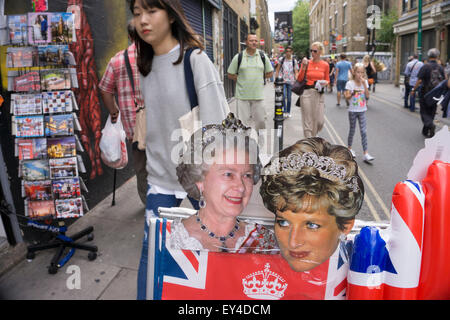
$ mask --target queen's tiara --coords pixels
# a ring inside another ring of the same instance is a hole
[[[272,159],[271,164],[263,170],[263,175],[275,175],[285,171],[290,172],[300,171],[303,167],[312,167],[317,169],[322,177],[332,181],[337,181],[345,183],[347,187],[351,189],[355,192],[359,191],[358,180],[356,175],[346,179],[346,170],[345,166],[337,164],[331,157],[323,156],[319,156],[311,152],[306,152],[302,154],[293,153],[286,157],[276,158]]]

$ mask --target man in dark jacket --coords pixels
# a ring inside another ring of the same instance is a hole
[[[413,95],[420,85],[419,97],[420,109],[420,113],[423,124],[422,134],[428,138],[434,137],[435,127],[433,122],[436,112],[437,104],[428,105],[426,102],[425,95],[437,86],[442,81],[445,79],[444,68],[436,62],[440,55],[440,50],[433,48],[428,51],[428,62],[419,70],[418,79],[410,94]]]

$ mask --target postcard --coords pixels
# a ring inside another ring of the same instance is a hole
[[[74,15],[70,12],[61,12],[57,13],[53,13],[50,20],[51,22],[50,27],[51,25],[52,43],[69,43],[74,41],[75,28],[74,21]]]
[[[8,68],[13,68],[32,67],[35,65],[37,52],[35,48],[31,47],[8,47],[7,50],[7,64],[6,64]]]
[[[27,15],[8,15],[8,23],[9,35],[11,44],[26,44],[27,42],[27,32],[28,26],[27,19]]]
[[[16,137],[44,137],[44,116],[16,116],[15,119],[15,129]]]
[[[65,91],[59,91],[43,92],[42,94],[43,112],[53,114],[51,113],[73,112],[73,92],[69,90]]]
[[[37,138],[33,139],[17,139],[17,143],[18,153],[19,160],[30,160],[43,158],[47,158],[47,140],[44,138]]]
[[[24,92],[41,91],[41,81],[39,73],[35,71],[33,71],[14,77],[14,89],[11,91]]]
[[[51,218],[56,216],[55,204],[54,204],[53,200],[35,201],[33,201],[25,200],[25,210],[26,216],[32,219],[40,219]]]
[[[56,211],[57,218],[77,218],[83,216],[83,210],[82,199],[80,198],[73,198],[71,199],[63,199],[57,200],[55,201]]]
[[[60,136],[74,135],[74,129],[73,114],[60,114],[58,115],[53,115],[45,116],[45,136],[51,136],[49,137]]]
[[[50,159],[49,158],[50,174],[51,179],[66,178],[74,178],[78,176],[78,172],[77,163],[76,157],[70,157],[72,158]]]
[[[22,164],[22,176],[24,180],[45,180],[49,178],[50,177],[49,170],[49,161],[47,160],[30,160],[28,161],[23,161]]]
[[[67,137],[51,138],[47,139],[47,150],[49,158],[60,158],[76,156],[76,144],[74,136],[69,136]]]
[[[45,180],[41,181],[24,181],[24,185],[25,195],[29,200],[51,200],[53,199],[52,190],[52,181],[50,180]]]
[[[41,82],[42,90],[50,91],[57,90],[71,89],[71,77],[69,69],[46,69],[41,71]]]
[[[43,12],[32,12],[28,14],[28,24],[29,28],[28,37],[28,42],[31,44],[42,44],[51,42],[51,34],[50,23],[51,13]]]
[[[52,183],[52,188],[55,199],[64,199],[69,198],[80,197],[81,195],[80,181],[79,178],[73,178],[69,179],[63,179],[53,180]]]
[[[12,103],[13,109],[12,107],[13,114],[17,116],[32,115],[37,115],[42,114],[42,98],[41,94],[12,94],[11,97]]]
[[[52,65],[65,65],[66,58],[64,57],[69,50],[67,45],[40,45],[38,47],[39,65],[43,66]]]

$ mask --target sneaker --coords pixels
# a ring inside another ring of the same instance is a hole
[[[374,160],[375,158],[368,153],[364,155],[363,158],[365,162],[370,162]]]
[[[356,157],[356,153],[351,149],[349,149],[353,157]]]
[[[293,116],[289,113],[288,115],[287,113],[287,117],[290,118]]]

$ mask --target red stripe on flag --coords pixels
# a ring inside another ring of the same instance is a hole
[[[416,241],[420,250],[422,251],[423,223],[423,208],[416,196],[409,188],[405,183],[398,183],[395,187],[392,197],[392,203],[400,215],[403,220],[408,226]]]
[[[346,278],[337,286],[336,286],[333,294],[334,296],[338,296],[345,288],[346,290],[347,284],[347,278]]]
[[[189,250],[182,250],[184,254],[192,265],[196,272],[200,271],[199,270],[199,263],[193,252]]]

